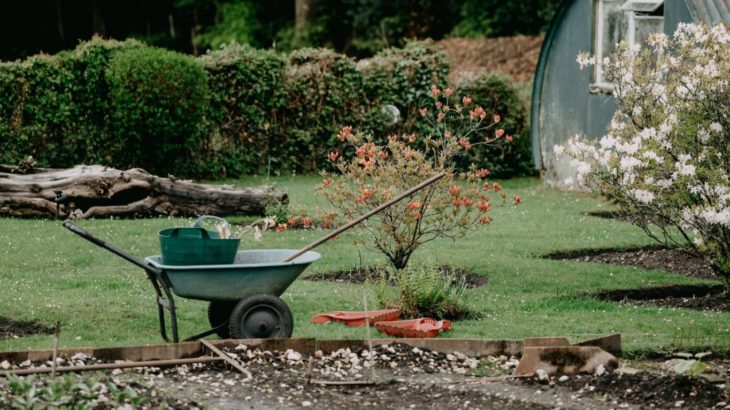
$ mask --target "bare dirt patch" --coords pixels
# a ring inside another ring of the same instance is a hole
[[[39,334],[50,334],[55,330],[32,321],[17,321],[0,316],[0,340],[15,338]]]
[[[367,282],[374,283],[380,280],[384,268],[372,267],[364,267],[347,270],[338,271],[304,277],[305,280],[316,281],[329,281],[338,283],[359,284],[363,284]],[[456,267],[443,266],[438,269],[445,275],[453,275],[457,278],[464,278],[465,288],[469,289],[479,287],[484,285],[489,281],[485,276],[469,271],[465,269]]]

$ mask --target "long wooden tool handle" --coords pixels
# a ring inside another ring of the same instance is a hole
[[[362,222],[416,192],[432,184],[447,174],[443,173],[439,173],[418,185],[384,203],[383,204],[343,226],[333,231],[327,235],[311,243],[290,256],[283,260],[283,262],[290,262],[310,250]]]

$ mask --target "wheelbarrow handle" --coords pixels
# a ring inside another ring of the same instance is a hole
[[[161,270],[150,265],[138,258],[129,254],[122,250],[92,235],[84,229],[74,224],[69,220],[64,220],[63,226],[76,234],[100,247],[104,248],[149,272],[151,272],[158,276],[162,274]]]

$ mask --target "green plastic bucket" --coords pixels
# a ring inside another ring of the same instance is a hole
[[[165,229],[159,232],[162,262],[166,265],[221,265],[233,263],[240,243],[240,239],[220,239],[218,232],[207,230],[201,226],[205,219],[217,219],[228,225],[226,221],[220,218],[209,216],[201,216],[192,227],[185,227]]]

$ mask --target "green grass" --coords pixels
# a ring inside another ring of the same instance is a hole
[[[646,335],[695,334],[723,335],[729,344],[730,322],[728,314],[648,307],[632,308],[585,298],[579,295],[595,290],[699,282],[683,276],[628,267],[540,259],[541,254],[562,250],[647,245],[653,243],[638,229],[625,222],[586,216],[586,212],[610,208],[608,204],[589,194],[560,192],[542,186],[535,179],[519,179],[504,182],[509,194],[522,196],[523,206],[497,206],[493,211],[494,222],[459,241],[436,241],[425,246],[415,253],[413,261],[464,267],[488,277],[488,285],[467,291],[469,304],[484,315],[481,319],[457,322],[443,337],[520,338],[528,336],[571,335],[575,339],[582,335],[623,332],[628,349],[668,343],[671,339]],[[0,219],[0,316],[21,320],[35,320],[50,326],[58,320],[62,322],[61,346],[101,346],[160,343],[153,291],[141,269],[63,229],[60,222],[49,220]],[[311,325],[308,320],[316,314],[334,310],[362,310],[363,294],[371,291],[364,286],[298,280],[282,296],[292,309],[295,319],[295,337],[339,338],[365,338],[364,330],[337,325]],[[78,222],[92,233],[140,257],[159,253],[157,231],[188,222],[180,219],[156,218],[132,220],[107,219]],[[312,275],[359,266],[361,257],[365,265],[384,264],[385,259],[355,243],[364,232],[355,230],[319,247],[322,258],[304,273]],[[319,177],[300,176],[271,178],[269,182],[289,193],[291,204],[312,209],[326,204],[313,193]],[[266,232],[261,242],[244,241],[243,248],[299,248],[324,234],[320,231],[290,231],[283,233]],[[178,298],[180,333],[184,336],[206,329],[206,303]],[[51,348],[50,336],[34,336],[26,338],[0,341],[0,350],[20,350],[28,348]],[[266,178],[254,177],[228,182],[251,186],[266,182]],[[376,300],[370,292],[371,305]]]

